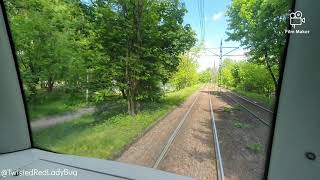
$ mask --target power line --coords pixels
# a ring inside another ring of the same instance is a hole
[[[205,17],[204,13],[205,15],[204,10],[204,0],[199,0],[197,1],[198,9],[199,20],[200,28],[200,40],[203,42],[205,38]]]
[[[201,4],[202,2],[201,6],[202,10],[201,8],[202,15],[201,20],[202,18],[203,25],[202,29],[203,33],[202,41],[206,40],[205,39],[205,22],[204,7],[204,0],[201,0]]]
[[[210,56],[218,56],[219,58],[219,66],[218,73],[219,71],[218,84],[220,90],[221,84],[221,77],[222,61],[223,61],[222,58],[228,56],[247,56],[245,55],[238,54],[234,55],[230,55],[230,53],[235,51],[239,49],[239,47],[223,47],[222,43],[222,39],[221,38],[220,46],[217,48],[205,48],[205,50],[209,51],[212,55]],[[219,54],[217,54],[212,51],[210,51],[214,49],[219,49]],[[223,49],[232,49],[228,51],[229,52],[223,53]],[[214,67],[215,69],[215,66]]]

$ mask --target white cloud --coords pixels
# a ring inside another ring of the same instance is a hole
[[[224,13],[225,12],[221,11],[217,13],[215,13],[212,17],[213,21],[217,21],[221,19],[224,15]]]

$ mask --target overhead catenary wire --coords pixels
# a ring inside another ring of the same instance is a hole
[[[205,40],[205,33],[206,35],[205,28],[205,20],[204,5],[204,0],[197,0],[198,12],[199,17],[200,33],[200,38],[201,42],[204,42]]]

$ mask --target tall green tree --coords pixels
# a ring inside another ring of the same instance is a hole
[[[196,43],[195,35],[190,26],[183,24],[183,18],[186,12],[185,5],[177,0],[93,0],[89,2],[78,0],[67,1],[63,0],[46,1],[28,0],[23,1],[11,0],[5,2],[9,11],[10,23],[12,27],[19,58],[19,63],[28,97],[34,96],[40,88],[46,88],[48,92],[52,91],[53,87],[57,85],[73,92],[84,92],[84,88],[93,91],[104,90],[121,93],[128,103],[128,113],[135,114],[139,109],[140,103],[146,100],[158,100],[161,95],[161,84],[167,83],[171,76],[175,72],[180,61],[180,55],[189,50]]]
[[[18,57],[18,61],[23,78],[25,89],[29,96],[27,97],[32,97],[36,94],[38,86],[45,87],[49,93],[51,92],[55,83],[59,82],[66,83],[67,81],[66,77],[70,77],[74,74],[80,75],[79,72],[83,63],[81,58],[80,39],[81,36],[80,31],[82,20],[82,15],[79,2],[75,1],[66,2],[62,0],[50,1],[40,1],[34,0],[16,1],[6,1],[9,14],[11,28],[12,30]]]
[[[278,73],[273,71],[273,66],[278,66],[280,62],[280,58],[284,50],[286,37],[285,32],[284,32],[288,24],[288,13],[292,3],[292,0],[271,0],[267,1],[263,0],[233,0],[232,3],[228,9],[226,14],[228,17],[228,32],[229,40],[240,41],[241,45],[249,49],[251,57],[249,61],[256,63],[265,65],[273,81],[275,88],[277,85]]]
[[[258,64],[252,62],[244,61],[237,62],[230,59],[225,59],[222,65],[222,84],[228,87],[232,87],[249,92],[252,92],[262,94],[266,96],[270,96],[271,92],[274,92],[275,88],[273,84],[273,81],[267,70],[264,65]]]
[[[200,71],[199,77],[199,81],[203,83],[209,83],[211,81],[212,75],[212,70],[209,68],[207,68],[207,69],[201,72]]]
[[[170,82],[173,86],[174,85],[177,90],[183,89],[183,88],[191,86],[199,82],[199,72],[198,74],[197,69],[198,65],[197,62],[190,58],[186,56],[182,56],[181,60],[178,66],[177,71],[173,74],[171,79]]]
[[[195,44],[195,34],[191,29],[189,25],[183,26],[183,17],[186,12],[185,6],[177,1],[165,0],[167,1],[143,0],[117,0],[113,1],[96,1],[93,6],[96,7],[95,16],[97,34],[102,48],[102,52],[108,55],[100,60],[99,67],[104,67],[104,71],[99,71],[101,77],[110,77],[107,82],[115,88],[120,90],[128,102],[128,113],[135,114],[138,109],[140,102],[146,99],[157,99],[159,95],[161,83],[166,83],[171,75],[176,69],[180,60],[179,55],[190,49]]]

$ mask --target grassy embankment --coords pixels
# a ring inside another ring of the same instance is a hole
[[[92,114],[84,116],[78,119],[43,130],[34,133],[33,136],[35,145],[43,148],[62,153],[91,157],[110,159],[116,154],[118,153],[130,142],[158,119],[162,117],[176,106],[183,102],[184,100],[202,86],[200,85],[197,85],[175,92],[168,93],[160,103],[152,103],[145,105],[144,109],[135,116],[131,116],[123,112],[118,111],[120,108],[108,109],[108,115],[101,119],[97,120],[96,116]]]
[[[229,88],[231,87],[227,88],[231,90],[234,92],[251,100],[261,103],[267,107],[271,109],[273,108],[275,99],[265,96],[264,95],[252,92],[249,92],[245,91],[235,88]]]
[[[86,106],[85,99],[85,97],[80,95],[73,95],[67,94],[61,91],[56,91],[58,92],[53,92],[49,93],[45,92],[39,92],[37,95],[37,99],[27,103],[30,120],[33,121],[37,120],[40,118],[53,115],[62,114],[66,112],[68,112],[73,111],[82,107]]]

